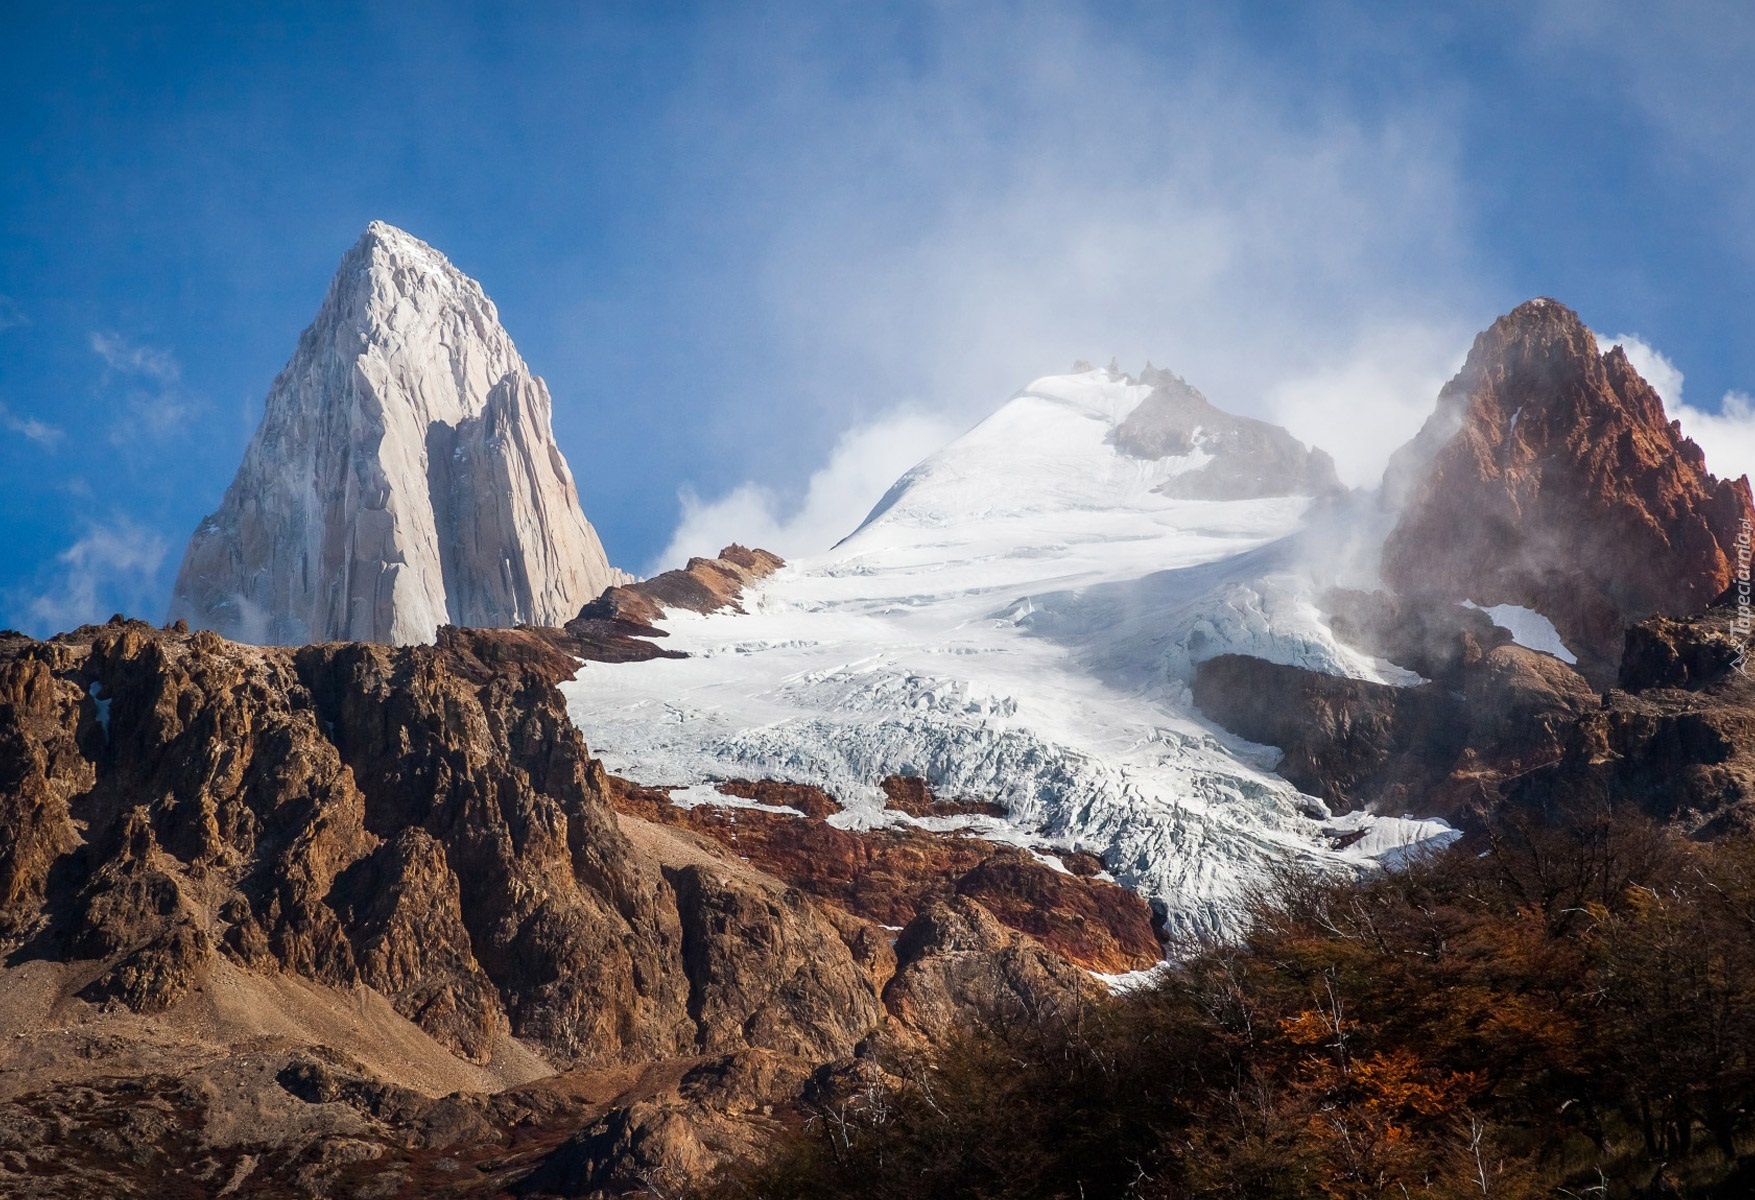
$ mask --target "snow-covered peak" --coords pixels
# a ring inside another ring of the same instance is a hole
[[[1149,498],[1153,487],[1190,465],[1187,461],[1167,460],[1142,466],[1116,453],[1112,438],[1121,421],[1149,395],[1152,389],[1099,369],[1087,373],[1040,378],[963,436],[904,474],[873,510],[859,533],[843,545],[854,546],[873,525],[939,526],[993,518],[1020,517],[1034,513],[1162,506]]]
[[[1139,380],[1115,370],[1090,370],[1038,379],[967,434],[906,473],[880,501],[858,533],[843,544],[855,548],[875,525],[936,527],[1055,512],[1166,512],[1182,501],[1330,496],[1340,491],[1328,455],[1305,447],[1280,428],[1223,412],[1176,375],[1155,369]]]
[[[414,421],[451,421],[479,415],[489,389],[509,373],[529,374],[528,369],[499,320],[497,310],[480,285],[453,265],[443,254],[409,233],[375,220],[344,256],[316,318],[299,347],[315,358],[362,354],[381,377],[438,364],[457,378],[455,386],[404,390],[398,397],[412,405]]]
[[[1150,459],[1117,447],[1116,430],[1163,389],[1108,370],[1040,378],[968,433],[907,472],[857,531],[825,555],[797,560],[744,593],[744,613],[671,614],[667,645],[692,657],[632,664],[588,664],[566,689],[575,721],[613,769],[711,801],[711,780],[772,778],[820,785],[848,808],[835,822],[860,826],[908,819],[886,809],[878,783],[889,774],[923,775],[942,797],[999,801],[1009,818],[978,821],[989,836],[1093,850],[1184,928],[1221,928],[1234,917],[1248,888],[1287,856],[1349,871],[1359,857],[1330,852],[1322,805],[1270,773],[1278,752],[1237,742],[1195,714],[1187,685],[1198,662],[1228,651],[1388,682],[1392,671],[1340,645],[1320,614],[1306,541],[1330,506],[1309,493],[1194,500],[1165,486],[1223,456],[1225,444]],[[1390,823],[1383,845],[1444,835],[1441,828]]]

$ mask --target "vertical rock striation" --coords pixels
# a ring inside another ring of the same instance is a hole
[[[582,513],[572,475],[553,439],[547,388],[525,365],[480,286],[419,239],[375,221],[344,258],[318,314],[268,393],[265,416],[219,509],[200,524],[186,550],[169,615],[241,640],[277,645],[343,640],[406,643],[430,642],[441,623],[497,628],[522,623],[559,625],[621,576],[609,566],[598,537]]]

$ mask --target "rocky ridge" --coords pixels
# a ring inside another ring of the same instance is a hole
[[[1193,687],[1194,701],[1208,717],[1245,738],[1282,749],[1276,772],[1338,811],[1422,812],[1460,823],[1498,802],[1500,782],[1556,759],[1575,721],[1597,706],[1598,695],[1578,673],[1555,657],[1518,645],[1482,612],[1457,606],[1433,610],[1407,605],[1382,593],[1334,593],[1335,627],[1362,649],[1414,671],[1425,681],[1413,686],[1395,686],[1316,672],[1242,655],[1222,655],[1200,665]]]
[[[1385,477],[1385,495],[1402,513],[1383,550],[1383,577],[1392,590],[1425,603],[1471,601],[1486,606],[1515,604],[1548,616],[1587,677],[1600,687],[1614,680],[1625,627],[1655,615],[1683,617],[1700,613],[1732,582],[1737,544],[1755,518],[1748,479],[1722,480],[1708,472],[1702,450],[1666,416],[1662,400],[1616,345],[1605,353],[1574,312],[1551,300],[1535,299],[1502,317],[1477,338],[1461,372],[1442,389],[1435,412],[1412,442],[1396,454]]]
[[[443,624],[483,627],[563,623],[607,586],[626,578],[610,567],[596,533],[582,513],[574,478],[552,435],[550,394],[521,358],[483,290],[430,246],[382,222],[374,222],[343,259],[316,318],[270,389],[263,420],[219,509],[201,523],[190,540],[175,587],[171,616],[249,643],[293,645],[324,641],[429,642]]]
[[[1351,646],[1417,674],[1417,686],[1390,686],[1232,654],[1201,663],[1192,690],[1204,714],[1235,733],[1282,750],[1278,773],[1341,810],[1432,812],[1463,823],[1493,809],[1551,816],[1628,803],[1693,835],[1708,836],[1747,825],[1742,678],[1731,589],[1752,517],[1748,480],[1719,480],[1618,346],[1604,353],[1574,312],[1540,298],[1516,308],[1483,333],[1416,439],[1396,454],[1385,476],[1384,495],[1401,513],[1382,550],[1383,592],[1332,591],[1321,599],[1334,632]],[[1477,605],[1513,605],[1548,618],[1577,665],[1521,645]]]
[[[872,1044],[929,1045],[987,1007],[1065,1005],[1091,997],[1097,984],[1056,949],[994,915],[1021,898],[1016,870],[1060,875],[988,848],[950,886],[921,887],[901,933],[746,860],[719,838],[615,809],[623,787],[589,757],[554,685],[578,665],[538,632],[441,630],[434,646],[332,644],[280,650],[119,620],[48,641],[0,637],[0,880],[0,1012],[0,1184],[17,1195],[163,1195],[168,1180],[192,1177],[292,1195],[410,1195],[466,1169],[458,1194],[540,1194],[549,1179],[616,1193],[660,1180],[671,1189],[758,1145],[820,1069],[846,1070]]]
[[[558,646],[586,661],[612,663],[635,662],[664,657],[683,657],[682,653],[659,646],[656,640],[669,636],[660,626],[664,613],[673,607],[701,614],[726,609],[742,612],[739,600],[746,587],[783,566],[785,561],[768,551],[733,544],[724,548],[716,558],[692,557],[683,568],[663,572],[649,579],[609,587],[557,630],[543,632]]]
[[[1325,496],[1343,492],[1330,456],[1323,450],[1304,446],[1284,428],[1224,411],[1211,404],[1203,394],[1174,373],[1147,365],[1138,382],[1153,389],[1115,430],[1115,446],[1125,454],[1144,460],[1189,457],[1192,467],[1160,484],[1156,490],[1167,496],[1196,499],[1234,500],[1293,495]]]

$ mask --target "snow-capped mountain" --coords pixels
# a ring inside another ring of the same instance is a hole
[[[1187,684],[1198,661],[1230,651],[1382,682],[1405,682],[1405,673],[1340,645],[1317,610],[1315,560],[1333,563],[1346,500],[1334,495],[1325,459],[1274,428],[1225,416],[1167,372],[1145,384],[1110,370],[1039,379],[968,434],[906,473],[858,530],[829,552],[790,564],[745,592],[742,612],[669,613],[666,645],[689,658],[585,666],[565,689],[574,720],[611,768],[681,789],[673,799],[727,801],[708,786],[715,780],[767,778],[820,785],[845,806],[834,822],[857,827],[910,819],[884,807],[878,782],[891,774],[923,776],[941,797],[999,801],[1007,818],[918,818],[941,829],[969,819],[987,836],[1099,852],[1117,877],[1163,906],[1174,929],[1225,928],[1252,885],[1289,858],[1338,869],[1454,833],[1444,823],[1353,815],[1334,822],[1325,808],[1271,773],[1278,752],[1231,739],[1194,713]],[[1140,412],[1171,433],[1151,448],[1118,434]],[[1188,499],[1191,476],[1206,479],[1199,492],[1240,498]],[[1264,451],[1297,468],[1263,473]]]
[[[399,229],[374,221],[344,258],[315,320],[269,391],[264,418],[218,511],[204,520],[190,540],[176,585],[170,616],[250,642],[292,644],[330,640],[429,642],[441,623],[500,628],[520,623],[560,624],[622,575],[611,568],[596,534],[581,510],[573,477],[553,438],[548,390],[523,362],[482,288],[431,247]]]

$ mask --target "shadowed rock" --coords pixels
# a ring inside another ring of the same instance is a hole
[[[1115,446],[1125,454],[1144,459],[1191,457],[1191,467],[1156,489],[1165,495],[1196,499],[1229,500],[1296,495],[1322,496],[1342,492],[1331,457],[1320,449],[1307,447],[1279,426],[1221,411],[1181,378],[1168,371],[1147,367],[1140,380],[1154,389],[1115,430]]]

